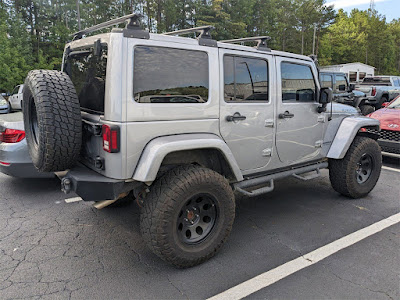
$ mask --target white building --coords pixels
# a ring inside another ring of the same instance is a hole
[[[330,72],[341,72],[347,74],[347,78],[348,77],[350,82],[353,83],[359,82],[363,80],[365,76],[374,76],[375,74],[374,75],[375,68],[372,66],[363,63],[357,62],[353,63],[350,63],[337,65],[325,66],[321,66],[320,69],[322,73],[323,71]]]

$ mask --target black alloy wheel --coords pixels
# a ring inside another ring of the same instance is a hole
[[[357,183],[361,184],[367,182],[371,175],[373,168],[373,159],[370,154],[364,153],[361,157],[357,165],[358,167],[356,170]]]
[[[177,225],[178,235],[182,241],[187,244],[195,244],[201,242],[208,237],[210,233],[213,229],[218,217],[218,210],[217,203],[212,195],[202,194],[198,194],[189,199],[182,207],[178,216]]]

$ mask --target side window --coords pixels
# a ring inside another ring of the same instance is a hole
[[[322,75],[321,78],[321,87],[324,88],[333,88],[332,80],[332,76],[330,75]]]
[[[197,51],[159,47],[147,46],[137,46],[134,51],[134,77],[133,81],[134,97],[135,101],[141,103],[204,103],[208,101],[209,79],[208,54],[201,51]]]
[[[236,56],[224,56],[224,98],[226,102],[258,101],[268,102],[268,62],[262,59],[238,57]]]
[[[400,78],[394,78],[394,86],[399,87],[400,87]]]
[[[12,95],[17,94],[20,86],[16,86],[12,92]]]
[[[281,65],[282,89],[282,102],[314,102],[316,99],[316,87],[313,74],[311,69],[309,66],[296,64],[292,63],[284,62]]]
[[[343,75],[336,75],[335,78],[336,82],[335,86],[335,90],[339,92],[344,92],[348,91],[348,84],[345,76]]]

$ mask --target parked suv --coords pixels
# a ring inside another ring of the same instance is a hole
[[[373,112],[375,108],[367,103],[367,98],[365,93],[355,90],[355,84],[349,84],[348,78],[345,73],[339,72],[320,72],[320,79],[321,87],[327,87],[332,88],[333,92],[333,99],[335,102],[352,106],[356,108],[359,108],[362,115],[367,115]]]
[[[33,163],[41,171],[56,172],[62,178],[61,185],[65,192],[74,191],[85,200],[100,201],[104,206],[132,192],[141,206],[140,224],[142,236],[151,250],[161,258],[179,267],[189,267],[203,262],[212,257],[225,242],[232,228],[235,215],[235,195],[257,196],[272,191],[276,179],[292,176],[306,181],[319,176],[321,169],[328,168],[332,185],[337,192],[352,198],[364,197],[373,189],[380,175],[382,158],[376,134],[361,129],[379,129],[379,121],[359,116],[331,118],[324,110],[333,97],[330,88],[320,88],[317,69],[313,61],[305,56],[271,50],[267,46],[268,36],[217,42],[211,38],[209,26],[161,34],[150,34],[139,27],[137,15],[130,15],[77,33],[73,41],[65,46],[62,71],[34,70],[26,77],[23,106],[26,136]],[[109,33],[82,38],[90,32],[125,20],[129,21],[125,29],[114,29]],[[251,41],[259,42],[256,48],[234,44]],[[176,36],[200,31],[198,39]]]

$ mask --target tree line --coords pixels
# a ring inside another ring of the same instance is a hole
[[[78,15],[78,3],[81,29],[133,12],[140,12],[143,16],[143,25],[151,32],[159,33],[204,25],[213,25],[216,29],[212,32],[213,38],[219,40],[261,35],[268,35],[272,38],[268,45],[273,49],[308,55],[315,51],[322,65],[335,64],[360,61],[375,66],[378,74],[400,74],[400,18],[389,23],[375,10],[362,11],[354,9],[349,15],[340,9],[337,14],[333,8],[325,5],[326,0],[0,0],[0,91],[11,91],[15,85],[22,83],[29,70],[38,68],[59,69],[65,42],[70,41],[72,33],[79,30]],[[315,47],[312,46],[315,31]]]

